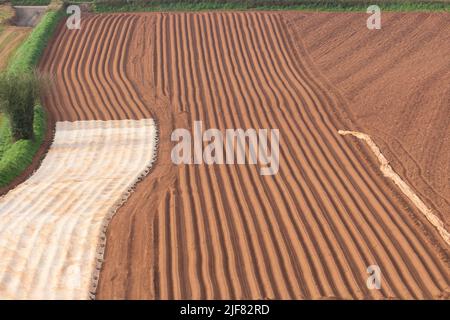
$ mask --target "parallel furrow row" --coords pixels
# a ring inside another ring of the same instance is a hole
[[[281,137],[281,170],[275,177],[261,177],[255,166],[181,166],[175,190],[167,193],[165,201],[161,202],[158,214],[158,298],[314,298],[333,297],[356,298],[426,298],[440,295],[448,287],[448,268],[432,251],[422,235],[417,233],[408,214],[387,191],[383,181],[364,167],[354,152],[338,134],[326,110],[339,107],[335,97],[323,89],[293,47],[285,26],[278,15],[262,13],[219,13],[215,14],[161,14],[156,18],[157,42],[154,80],[158,95],[171,97],[174,112],[188,111],[191,121],[202,120],[205,128],[279,128]],[[383,272],[382,290],[368,290],[366,286],[366,267],[378,264]]]
[[[94,120],[109,120],[150,118],[151,114],[147,107],[137,93],[125,71],[128,55],[130,37],[140,17],[131,15],[114,15],[103,17],[96,15],[84,17],[80,30],[70,30],[62,26],[54,41],[55,44],[51,50],[46,52],[42,60],[41,70],[47,72],[53,76],[53,88],[45,96],[46,104],[55,121]]]

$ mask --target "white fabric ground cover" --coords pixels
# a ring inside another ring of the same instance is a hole
[[[147,174],[155,158],[158,137],[155,122],[151,119],[136,120],[57,122],[54,140],[40,167],[28,180],[0,198],[0,299],[87,299],[93,296],[104,249],[104,234],[107,224],[112,216],[129,195],[136,183]]]

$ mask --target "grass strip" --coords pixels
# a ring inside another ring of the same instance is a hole
[[[38,25],[36,26],[28,37],[16,51],[8,66],[8,72],[12,72],[29,71],[36,66],[46,46],[48,41],[51,37],[60,19],[63,15],[63,11],[47,11],[42,18]]]
[[[14,6],[42,6],[49,5],[51,1],[52,0],[11,0],[11,4]]]
[[[6,186],[25,170],[32,162],[34,156],[38,150],[44,139],[46,131],[46,116],[44,110],[38,102],[34,109],[34,121],[33,125],[34,139],[13,141],[11,135],[9,121],[5,115],[1,116],[0,123],[0,187]],[[60,10],[58,11],[48,11],[42,18],[39,24],[33,30],[26,40],[20,45],[11,59],[6,72],[31,72],[37,64],[42,54],[60,19],[65,14]]]
[[[374,0],[370,1],[364,0],[302,0],[280,1],[253,0],[251,1],[217,1],[213,0],[189,1],[152,1],[146,2],[140,1],[127,3],[126,1],[95,1],[93,6],[95,12],[101,13],[114,12],[156,11],[199,11],[222,10],[290,10],[317,11],[338,11],[365,12],[370,5],[378,5],[384,11],[418,11],[422,12],[435,11],[450,12],[450,1],[446,0],[428,1],[422,1]],[[79,1],[76,0],[70,3],[76,3]]]

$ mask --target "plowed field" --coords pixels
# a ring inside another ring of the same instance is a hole
[[[291,13],[284,16],[294,33],[303,44],[317,67],[330,82],[339,89],[346,101],[346,113],[354,119],[352,127],[371,135],[395,168],[448,226],[450,222],[450,82],[450,13],[382,13],[382,30],[369,30],[364,27],[368,15],[357,13],[348,14],[336,13]]]
[[[7,26],[0,34],[0,71],[6,68],[9,59],[14,52],[14,51],[18,46],[25,38],[31,29],[29,28],[17,27],[11,26]]]
[[[376,161],[354,147],[355,143],[336,133],[350,124],[335,117],[335,109],[346,109],[346,103],[315,69],[313,62],[302,46],[296,42],[282,15],[277,13],[117,14],[84,17],[81,31],[69,31],[62,25],[45,57],[42,68],[55,74],[56,89],[45,99],[55,120],[115,119],[153,117],[157,121],[160,132],[160,143],[155,167],[113,219],[108,232],[108,245],[97,294],[97,298],[213,299],[229,298],[270,299],[335,298],[434,298],[449,296],[448,248],[436,231],[392,184],[379,174]],[[206,128],[280,129],[280,170],[276,176],[260,176],[257,166],[237,165],[172,165],[170,134],[174,128],[190,128],[194,120],[201,120]],[[368,290],[366,267],[377,264],[382,272],[381,290]]]

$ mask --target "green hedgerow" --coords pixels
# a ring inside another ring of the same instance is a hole
[[[14,73],[8,72],[4,72],[0,74],[0,111],[8,116],[13,140],[15,141],[23,139],[33,139],[33,131],[34,109],[35,104],[43,87],[43,77],[34,71],[27,71]]]

